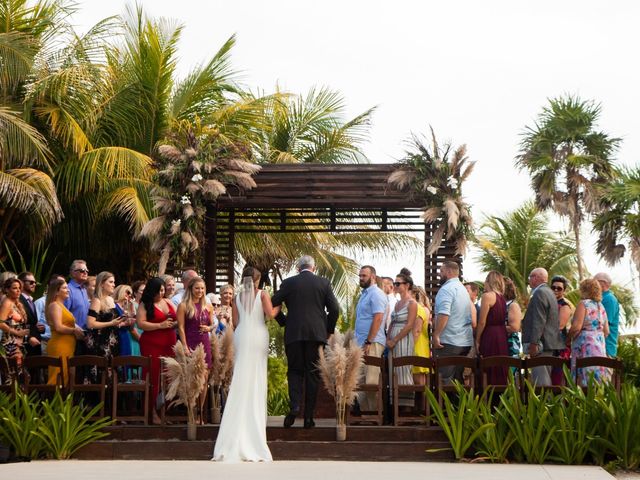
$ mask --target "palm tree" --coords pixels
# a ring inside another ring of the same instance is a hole
[[[526,129],[516,163],[518,167],[529,171],[536,204],[542,210],[550,209],[564,217],[568,217],[574,235],[578,261],[578,276],[581,281],[584,277],[581,251],[580,228],[586,217],[599,212],[602,208],[596,187],[610,181],[615,173],[611,159],[621,139],[611,137],[603,132],[595,129],[601,110],[599,105],[589,101],[582,101],[579,97],[568,96],[549,100],[549,106],[544,107],[535,126]]]
[[[575,269],[577,258],[574,242],[570,236],[563,232],[553,232],[548,227],[548,219],[546,214],[538,210],[534,202],[528,202],[503,216],[490,216],[485,219],[475,239],[475,243],[482,252],[477,259],[484,271],[496,270],[514,281],[521,304],[526,304],[528,275],[533,268],[545,267],[551,275],[563,275],[575,286]]]
[[[268,126],[263,132],[262,142],[256,146],[256,155],[259,163],[358,163],[367,161],[362,149],[363,144],[367,140],[373,108],[369,109],[352,119],[345,121],[343,117],[346,105],[343,97],[337,92],[324,88],[317,90],[313,88],[304,96],[278,93],[266,112],[266,122]]]
[[[435,230],[426,254],[432,255],[438,250],[445,238],[454,242],[456,255],[465,255],[467,248],[467,243],[472,231],[472,219],[469,206],[462,197],[462,184],[472,173],[475,162],[469,162],[466,153],[466,146],[463,145],[454,150],[451,144],[439,145],[431,127],[431,146],[427,145],[423,139],[414,136],[404,159],[400,160],[398,169],[392,173],[388,179],[389,183],[400,189],[408,188],[412,195],[424,202],[425,206],[423,217],[426,223],[434,224]]]
[[[640,270],[640,167],[621,170],[619,178],[601,187],[602,202],[606,207],[595,216],[593,223],[594,229],[598,234],[597,251],[608,264],[613,265],[623,257],[627,248],[621,243],[624,239],[628,244],[629,252],[637,270]]]

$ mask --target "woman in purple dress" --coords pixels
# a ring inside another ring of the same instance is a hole
[[[476,332],[476,347],[478,352],[482,357],[499,356],[508,356],[509,352],[505,320],[507,316],[507,308],[504,296],[504,282],[503,277],[498,271],[492,271],[487,275],[484,285],[485,291],[481,298],[481,307]],[[487,380],[489,385],[507,385],[507,367],[495,367],[487,370]]]
[[[202,345],[204,349],[207,368],[211,368],[211,346],[209,336],[213,329],[213,307],[206,302],[206,288],[205,283],[201,278],[197,277],[190,282],[185,291],[182,301],[178,307],[177,312],[178,332],[180,341],[186,348],[188,354],[200,345]],[[206,391],[207,383],[205,380],[200,393],[199,402],[201,415],[206,395]]]

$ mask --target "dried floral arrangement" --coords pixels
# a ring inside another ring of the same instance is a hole
[[[165,374],[167,378],[167,389],[165,396],[167,400],[172,400],[171,405],[185,405],[188,413],[188,422],[193,426],[196,422],[196,414],[199,396],[201,395],[206,387],[208,373],[203,345],[198,345],[188,356],[182,343],[179,342],[174,346],[175,358],[169,357],[161,357],[164,362],[165,368]]]
[[[351,330],[344,334],[339,332],[335,333],[324,348],[320,347],[318,366],[321,378],[326,389],[335,400],[337,425],[346,425],[346,407],[352,405],[356,397],[356,389],[364,367],[364,361],[363,352],[355,340],[353,331]]]
[[[451,144],[439,145],[431,128],[431,146],[427,145],[424,139],[414,136],[405,157],[398,163],[398,167],[388,178],[388,183],[398,189],[403,190],[408,189],[412,197],[424,201],[424,212],[422,216],[426,223],[435,225],[431,242],[427,250],[428,255],[434,254],[439,248],[445,238],[455,244],[455,254],[460,255],[466,254],[468,241],[472,234],[473,223],[469,204],[465,203],[462,193],[462,185],[472,172],[476,162],[469,162],[465,144],[454,150]]]
[[[210,339],[211,347],[211,367],[208,374],[208,382],[212,390],[213,408],[221,408],[221,394],[227,391],[230,385],[233,373],[234,359],[234,335],[232,327],[227,327],[220,336],[213,334]]]

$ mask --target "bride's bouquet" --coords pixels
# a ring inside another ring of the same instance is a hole
[[[352,405],[356,397],[356,389],[364,367],[363,351],[356,343],[353,331],[349,330],[346,334],[336,333],[332,336],[326,347],[320,347],[320,352],[318,368],[325,387],[335,400],[338,431],[346,427],[346,407]]]

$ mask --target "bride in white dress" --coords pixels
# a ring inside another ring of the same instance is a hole
[[[257,461],[272,461],[272,456],[267,444],[266,435],[267,407],[267,364],[269,345],[269,336],[264,317],[273,317],[279,311],[279,307],[273,308],[268,294],[258,288],[260,272],[251,267],[246,267],[242,275],[242,288],[233,305],[233,313],[235,357],[233,375],[229,392],[216,441],[212,460],[226,462]]]

